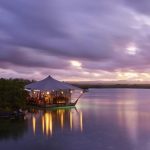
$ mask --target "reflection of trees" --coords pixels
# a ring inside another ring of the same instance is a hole
[[[27,122],[24,120],[0,120],[0,140],[7,139],[12,139],[16,140],[22,137],[26,131],[27,129]]]

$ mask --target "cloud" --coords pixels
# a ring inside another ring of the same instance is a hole
[[[143,14],[150,15],[150,1],[148,0],[141,0],[143,1],[139,0],[124,0],[125,4],[126,4],[130,7],[134,9],[138,12]]]
[[[0,25],[5,32],[10,32],[8,33],[12,38],[6,41],[8,44],[23,47],[27,47],[37,49],[37,51],[40,51],[59,56],[71,57],[85,59],[97,59],[97,60],[106,58],[111,57],[110,53],[112,49],[112,45],[107,43],[114,39],[108,35],[107,26],[105,27],[106,22],[102,22],[104,16],[106,17],[106,21],[114,21],[108,18],[109,14],[105,16],[105,13],[98,9],[101,8],[107,4],[100,2],[97,7],[97,1],[92,2],[88,1],[87,5],[85,5],[85,1],[81,2],[77,1],[66,2],[61,2],[45,1],[45,3],[38,1],[33,0],[29,1],[23,1],[21,2],[17,0],[15,2],[5,1],[1,0],[1,6],[3,6],[4,15],[6,14],[9,19],[9,25],[7,20],[3,15],[4,21]],[[92,9],[96,6],[96,10]]]
[[[77,74],[81,79],[85,75],[83,72],[88,72],[92,71],[96,74],[97,72],[103,75],[105,70],[108,74],[105,78],[109,78],[109,73],[115,74],[116,70],[124,70],[131,69],[137,71],[143,71],[149,68],[149,56],[150,58],[149,49],[150,48],[149,41],[150,37],[149,32],[150,21],[149,20],[149,1],[121,0],[102,1],[94,0],[63,0],[59,1],[47,0],[42,1],[40,0],[15,0],[11,1],[7,0],[0,0],[0,68],[5,69],[5,72],[12,70],[16,72],[14,76],[24,74],[23,76],[29,72],[28,67],[34,75],[38,71],[41,76],[50,73],[55,70],[60,77],[61,76],[65,76],[72,78],[72,74]],[[134,43],[138,50],[134,55],[127,54],[127,48],[130,43]],[[82,63],[82,71],[71,67],[69,62],[72,60],[76,60]],[[71,75],[68,75],[64,70],[67,69]]]
[[[66,68],[68,66],[68,62],[64,61],[66,60],[59,59],[59,61],[62,63],[58,63],[58,58],[53,56],[48,56],[41,53],[37,53],[37,52],[31,49],[15,47],[7,47],[9,46],[3,47],[2,45],[1,49],[5,50],[1,53],[0,58],[0,67],[5,68],[12,68],[13,65],[25,67],[38,67],[49,68],[49,67],[53,69],[58,68],[56,69],[61,69],[63,65],[63,68]]]

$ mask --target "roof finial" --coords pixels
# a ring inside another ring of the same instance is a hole
[[[50,76],[49,74],[48,78],[52,78],[51,74]]]

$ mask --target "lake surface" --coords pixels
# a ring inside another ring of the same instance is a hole
[[[0,150],[93,150],[150,150],[150,89],[90,89],[89,92],[84,94],[75,108],[60,109],[46,110],[37,110],[31,109],[27,115],[26,114],[25,120],[12,120],[14,121],[6,120],[4,121],[0,120]]]

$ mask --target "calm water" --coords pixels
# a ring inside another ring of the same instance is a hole
[[[150,90],[132,89],[92,89],[82,97],[79,102],[76,108],[61,109],[47,110],[30,110],[25,119],[21,121],[10,121],[8,120],[4,121],[0,120],[0,150],[41,150],[92,150],[90,149],[97,150],[150,150]]]

